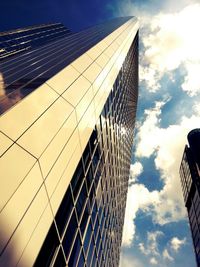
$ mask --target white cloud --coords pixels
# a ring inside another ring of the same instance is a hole
[[[130,169],[130,180],[128,181],[132,182],[136,182],[137,181],[137,177],[143,172],[143,167],[141,163],[137,161],[133,164],[131,164]]]
[[[156,69],[147,67],[143,67],[142,65],[139,65],[139,75],[140,81],[144,81],[148,86],[149,91],[154,92],[156,92],[161,87],[159,82],[158,82],[161,78],[162,75],[160,74],[159,73]]]
[[[163,254],[163,258],[169,260],[170,261],[174,261],[173,257],[171,256],[170,255],[167,249],[164,249]]]
[[[128,247],[131,245],[134,238],[135,232],[135,227],[134,220],[139,209],[146,210],[144,209],[148,210],[148,205],[152,205],[158,201],[158,193],[157,191],[149,192],[149,191],[144,185],[140,184],[134,184],[129,187],[127,198],[127,202],[125,214],[125,220],[123,232],[123,237],[122,244],[124,247]]]
[[[194,128],[199,127],[199,118],[200,116],[199,109],[194,108],[194,115],[190,117],[182,117],[179,124],[171,125],[166,128],[160,128],[160,121],[161,109],[165,102],[161,101],[155,103],[155,107],[145,111],[146,117],[144,122],[138,129],[136,152],[138,157],[148,157],[152,155],[155,155],[155,165],[161,174],[161,178],[164,184],[163,188],[159,191],[155,190],[151,192],[142,184],[134,184],[129,187],[127,199],[127,203],[125,215],[125,222],[123,234],[123,246],[130,246],[135,237],[135,225],[134,221],[139,210],[141,210],[147,214],[151,214],[153,221],[161,225],[171,222],[179,221],[185,217],[186,213],[183,201],[182,193],[180,185],[179,168],[185,144],[187,142],[186,137],[189,131]],[[145,248],[143,242],[139,249]]]
[[[184,147],[187,142],[186,138],[189,131],[199,127],[199,109],[195,109],[193,116],[189,117],[182,116],[179,124],[170,125],[169,127],[165,128],[160,127],[160,121],[161,109],[163,106],[164,102],[155,102],[155,107],[145,111],[146,117],[143,124],[139,127],[137,136],[136,155],[139,157],[148,157],[154,154],[155,158],[155,166],[159,171],[164,184],[164,187],[157,194],[157,202],[152,207],[152,215],[155,222],[161,224],[181,220],[185,215],[185,208],[183,204],[182,192],[180,185],[179,169]]]
[[[136,153],[136,156],[141,157],[149,157],[156,149],[158,145],[157,140],[160,139],[160,132],[158,128],[156,127],[158,124],[160,120],[159,116],[161,115],[161,109],[168,100],[164,101],[159,101],[155,102],[155,107],[151,109],[143,111],[146,116],[146,118],[142,125],[139,128],[139,132],[137,136],[138,141]]]
[[[138,245],[139,249],[144,255],[148,255],[149,253],[150,252],[146,251],[146,249],[144,245],[144,243],[139,243]]]
[[[180,11],[175,13],[161,13],[152,18],[152,17],[147,16],[143,24],[144,29],[141,35],[144,46],[144,52],[141,56],[140,76],[140,80],[145,82],[149,91],[154,92],[160,88],[160,81],[163,75],[167,74],[171,77],[171,71],[181,68],[185,70],[186,74],[181,88],[191,96],[195,95],[200,92],[200,77],[198,74],[200,71],[200,37],[197,33],[200,22],[200,4],[195,3],[187,6]]]
[[[174,0],[163,1],[155,0],[151,3],[149,2],[148,1],[146,5],[144,2],[139,2],[139,4],[136,4],[134,0],[123,0],[118,2],[118,6],[115,7],[117,8],[111,8],[109,4],[107,9],[112,9],[114,14],[117,16],[129,16],[127,15],[135,16],[141,20],[154,15],[158,13],[158,11],[163,10],[169,13],[173,12],[177,12],[184,8],[185,7],[192,4],[198,3],[198,0],[180,0],[175,2]]]
[[[186,244],[186,238],[182,239],[176,238],[178,237],[173,237],[170,242],[171,248],[175,251],[177,252],[181,247],[182,246],[185,244]]]
[[[156,232],[147,232],[147,241],[145,246],[144,243],[139,243],[138,245],[141,252],[145,255],[159,255],[158,244],[158,238],[161,236],[163,236],[163,232],[159,231],[154,231]]]
[[[150,260],[150,264],[154,265],[158,265],[158,262],[155,257],[152,257]]]
[[[188,92],[189,95],[192,96],[196,95],[199,91],[200,89],[200,74],[199,76],[200,70],[200,65],[199,61],[195,62],[195,61],[191,62],[186,62],[185,66],[187,75],[185,77],[184,82],[182,85],[182,89],[187,92]]]
[[[144,265],[142,263],[137,257],[129,255],[130,254],[124,253],[122,251],[120,259],[120,267],[144,267]]]

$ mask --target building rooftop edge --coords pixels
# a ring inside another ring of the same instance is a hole
[[[200,128],[196,128],[192,130],[188,133],[187,138],[191,138],[192,136],[198,134],[196,133],[200,134]]]

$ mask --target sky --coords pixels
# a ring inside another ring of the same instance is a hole
[[[28,1],[24,0],[13,1],[9,0],[1,0],[0,5],[1,14],[0,19],[0,31],[48,22],[61,22],[74,31],[79,30],[114,17],[132,15],[137,16],[140,22],[140,53],[139,79],[140,77],[138,108],[129,186],[122,246],[121,260],[120,267],[195,267],[195,262],[190,231],[180,185],[179,168],[186,140],[187,133],[194,128],[199,128],[200,108],[199,104],[200,96],[200,38],[199,34],[200,16],[200,4],[198,0],[181,0],[177,1],[171,0],[162,1],[158,0],[47,0]]]
[[[171,1],[155,1],[128,1],[121,7],[121,11],[137,15],[140,21],[140,65],[139,72],[140,80],[136,130],[132,161],[124,229],[121,259],[121,267],[143,267],[147,266],[172,267],[191,267],[196,266],[186,211],[184,206],[180,182],[179,169],[184,147],[187,142],[186,136],[189,131],[199,127],[200,110],[199,106],[200,80],[200,53],[199,49],[200,39],[197,33],[200,22],[200,4],[196,1],[180,1],[176,5]]]

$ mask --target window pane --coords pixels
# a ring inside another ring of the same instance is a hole
[[[58,211],[55,218],[59,232],[62,234],[65,226],[67,223],[70,215],[72,211],[73,205],[72,197],[71,192],[71,190],[69,186],[62,201]]]
[[[56,250],[59,244],[59,241],[56,229],[54,223],[52,223],[51,227],[43,244],[39,254],[34,264],[35,267],[45,266],[49,266]]]
[[[75,214],[75,212],[73,212],[73,213],[68,226],[62,243],[63,245],[64,250],[66,257],[67,259],[71,248],[74,237],[77,230],[77,222]]]
[[[77,263],[77,261],[81,248],[81,243],[79,235],[79,232],[76,237],[76,239],[73,247],[72,252],[70,256],[70,259],[68,263],[68,267],[75,267]]]

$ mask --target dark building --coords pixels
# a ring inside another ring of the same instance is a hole
[[[199,267],[200,265],[200,129],[193,129],[188,135],[189,148],[186,144],[184,152],[183,157],[180,168],[180,173],[182,189],[186,208],[187,208],[191,231],[192,235],[193,242],[197,265]]]
[[[3,145],[0,150],[0,167],[3,178],[0,182],[0,244],[0,266],[33,266],[104,267],[117,267],[119,262],[127,194],[132,145],[138,94],[138,20],[132,17],[126,17],[112,20],[73,34],[61,24],[45,25],[17,30],[1,34],[0,91],[0,140]]]

